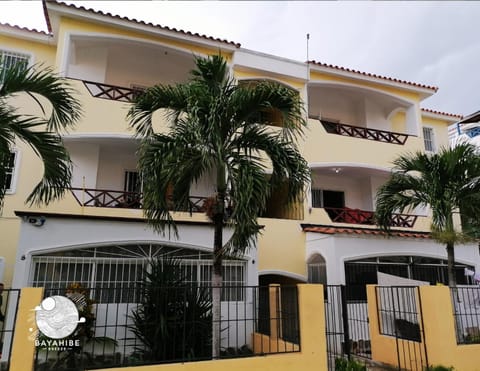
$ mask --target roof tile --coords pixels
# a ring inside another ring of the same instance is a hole
[[[77,6],[73,4],[68,4],[62,1],[48,0],[46,2],[52,3],[71,8],[73,8],[89,12],[90,13],[109,17],[127,21],[152,27],[168,31],[180,33],[185,35],[197,37],[210,40],[211,41],[220,42],[234,46],[239,49],[242,44],[229,41],[225,39],[216,38],[202,34],[194,33],[180,29],[160,25],[135,19],[136,18],[130,18],[113,14],[108,12],[104,12],[99,10],[95,10],[91,8],[86,8],[82,6]]]
[[[390,81],[409,85],[413,86],[432,90],[436,92],[438,89],[438,87],[426,85],[399,79],[375,74],[356,70],[340,66],[314,61],[316,60],[311,60],[306,63],[324,67],[349,72],[366,76]]]
[[[462,115],[449,113],[445,112],[438,111],[431,109],[425,108],[421,108],[422,111],[430,113],[442,115],[449,116],[455,118],[457,118],[462,119],[463,117]]]
[[[49,36],[49,34],[44,31],[41,31],[36,29],[32,29],[25,27],[18,26],[16,25],[12,25],[8,23],[1,23],[0,21],[0,26],[4,26],[12,28],[19,30],[35,33],[42,34],[46,36]]]

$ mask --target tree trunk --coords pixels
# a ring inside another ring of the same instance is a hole
[[[455,261],[454,246],[453,242],[448,242],[446,248],[447,252],[448,272],[448,283],[450,287],[456,287],[456,276],[454,266],[455,268]]]
[[[217,173],[217,195],[215,205],[215,211],[213,216],[214,228],[214,239],[212,280],[212,359],[220,358],[221,338],[220,334],[221,330],[221,297],[222,275],[223,245],[223,231],[225,211],[226,184],[225,177],[225,169],[223,166],[219,166]]]
[[[221,297],[222,275],[222,256],[221,252],[223,245],[223,220],[217,220],[219,217],[216,217],[214,229],[214,255],[213,260],[212,283],[212,356],[214,360],[220,356],[220,331],[221,309]]]

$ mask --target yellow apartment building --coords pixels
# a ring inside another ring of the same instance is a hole
[[[83,117],[74,130],[62,136],[74,164],[73,179],[70,191],[63,200],[41,207],[27,206],[24,201],[41,175],[41,164],[30,148],[20,141],[11,149],[10,178],[0,221],[0,279],[9,287],[19,288],[27,286],[63,287],[75,281],[89,287],[128,287],[136,282],[146,258],[165,255],[177,256],[189,269],[192,282],[208,281],[214,229],[203,211],[203,200],[212,194],[214,178],[205,176],[191,192],[191,209],[175,214],[180,237],[157,234],[147,227],[141,209],[141,182],[136,166],[138,142],[125,119],[131,100],[140,89],[160,83],[173,84],[186,81],[194,64],[194,57],[220,53],[227,59],[231,73],[238,82],[267,79],[279,82],[297,91],[305,102],[308,127],[299,145],[312,170],[311,183],[302,204],[286,207],[282,193],[274,194],[260,222],[264,227],[256,247],[240,258],[225,262],[224,281],[230,285],[308,282],[355,285],[376,284],[376,272],[381,272],[433,282],[446,282],[446,250],[429,237],[430,212],[424,209],[394,216],[391,235],[387,238],[373,222],[376,190],[388,179],[392,160],[401,154],[414,151],[434,151],[448,143],[447,126],[458,120],[459,116],[421,108],[422,101],[436,92],[438,88],[311,61],[300,62],[245,49],[233,42],[134,20],[62,3],[46,1],[45,10],[48,33],[7,25],[0,25],[0,55],[11,60],[51,66],[69,81],[83,107]],[[479,248],[473,244],[456,246],[458,282],[464,284],[463,268],[480,269]],[[18,97],[14,103],[31,113],[35,103],[28,97]],[[365,289],[353,291],[351,298],[366,299]],[[166,122],[161,114],[154,117],[159,130]]]

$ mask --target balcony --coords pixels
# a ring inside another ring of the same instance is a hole
[[[343,208],[324,207],[325,210],[333,223],[345,223],[352,224],[371,225],[375,225],[375,214],[373,211],[369,211],[358,209],[353,209],[345,207]],[[417,215],[403,214],[393,214],[390,223],[390,227],[394,227],[413,228],[417,219]]]
[[[101,86],[94,84],[90,87],[94,89],[100,88],[102,98],[117,100],[129,101],[132,96],[128,89],[131,88],[151,86],[157,84],[174,84],[187,81],[190,72],[195,65],[195,58],[190,49],[183,49],[177,46],[161,44],[157,41],[153,43],[147,40],[143,41],[138,40],[134,41],[115,36],[90,34],[71,35],[66,39],[67,49],[71,52],[66,56],[65,65],[65,76],[73,79],[99,82]],[[128,87],[126,92],[117,87]]]
[[[308,134],[300,145],[303,156],[308,162],[314,166],[326,164],[336,164],[340,167],[355,165],[373,167],[385,169],[391,168],[392,162],[403,153],[421,151],[424,147],[423,138],[408,134],[400,134],[401,131],[396,131],[388,129],[371,128],[335,123],[331,121],[321,121],[317,118],[309,118],[308,123],[309,130]]]
[[[375,203],[377,190],[387,181],[390,171],[364,167],[339,167],[323,166],[312,169],[312,178],[310,206],[308,214],[305,219],[308,223],[328,225],[339,223],[346,224],[368,226],[373,228],[377,227],[375,216]],[[417,211],[410,212],[399,210],[399,212],[392,215],[389,225],[396,228],[406,228],[418,230],[424,230],[426,218],[416,215]]]
[[[393,160],[403,153],[421,151],[424,147],[420,133],[419,111],[418,106],[393,92],[389,93],[364,86],[352,84],[348,85],[331,81],[313,81],[308,84],[308,101],[309,133],[303,144],[302,152],[309,163],[342,162],[352,164],[363,164],[385,168],[390,167]]]
[[[87,188],[78,188],[74,187],[69,189],[80,206],[87,207],[119,208],[138,209],[142,209],[143,194],[139,192],[131,192],[115,190],[110,190]],[[189,204],[185,209],[176,211],[192,212],[205,212],[204,204],[207,197],[201,196],[191,196],[189,199]]]
[[[410,135],[387,131],[369,128],[350,125],[346,124],[336,123],[324,120],[319,120],[327,133],[340,135],[352,137],[377,141],[387,143],[402,145],[404,145]]]

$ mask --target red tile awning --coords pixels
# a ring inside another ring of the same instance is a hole
[[[427,239],[431,239],[431,232],[418,232],[398,230],[391,230],[388,232],[382,230],[376,229],[365,228],[343,227],[328,226],[320,225],[302,224],[302,228],[304,232],[309,232],[334,235],[332,234],[368,235],[373,236],[395,237],[410,238]]]

